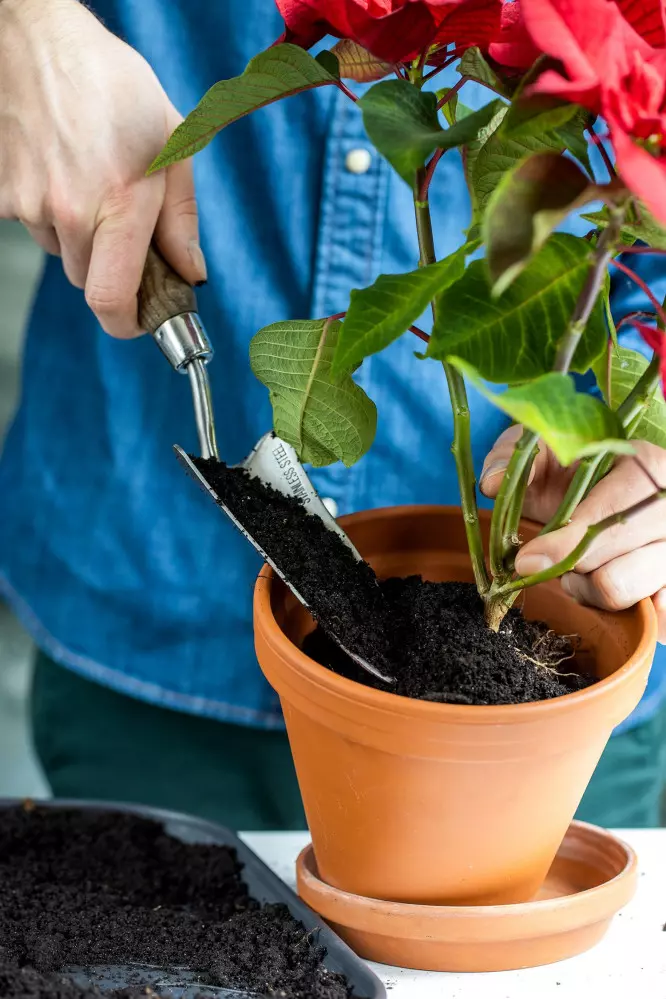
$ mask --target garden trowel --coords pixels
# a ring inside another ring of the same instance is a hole
[[[213,355],[213,350],[197,311],[196,297],[193,288],[179,276],[152,245],[149,251],[139,293],[139,319],[141,328],[150,332],[174,370],[189,376],[191,386],[201,457],[219,459],[209,381],[206,366]],[[320,518],[327,529],[336,533],[360,562],[362,558],[349,538],[326,508],[303,468],[293,447],[270,432],[262,437],[248,457],[237,466],[284,495],[300,499],[309,514]],[[189,473],[227,515],[304,606],[309,606],[298,590],[223,502],[201,471],[185,451],[176,444],[175,449],[178,458]],[[342,645],[332,633],[331,638],[358,666],[388,684],[395,682],[365,660]]]

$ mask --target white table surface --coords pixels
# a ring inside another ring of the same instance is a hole
[[[418,972],[379,965],[370,965],[386,986],[388,999],[666,999],[666,870],[666,830],[619,831],[619,835],[638,852],[640,873],[637,894],[628,907],[615,918],[605,939],[594,949],[586,954],[549,966],[521,971],[486,974],[453,974]],[[308,841],[308,835],[297,833],[247,833],[242,837],[272,869],[291,887],[295,887],[295,860],[300,850]]]

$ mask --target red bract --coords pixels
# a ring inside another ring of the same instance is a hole
[[[614,0],[624,17],[631,25],[652,47],[664,47],[666,43],[666,0]]]
[[[666,399],[666,333],[663,331],[637,321],[635,321],[634,325],[647,345],[654,351],[660,359],[660,368],[662,389]]]
[[[544,73],[533,88],[534,92],[549,93],[581,104],[604,117],[608,125],[615,152],[618,172],[629,189],[635,193],[662,222],[666,220],[666,49],[652,47],[629,23],[614,0],[524,0],[522,5],[527,28],[538,49],[563,63],[564,75],[552,70]]]
[[[502,7],[500,31],[491,42],[488,49],[489,54],[494,61],[507,69],[526,70],[532,66],[541,53],[534,43],[527,30],[519,0],[513,0],[513,2],[505,2]]]
[[[464,0],[450,6],[438,29],[433,44],[444,49],[451,44],[460,49],[476,46],[486,52],[492,42],[500,35],[503,11],[506,6],[513,6],[513,3],[507,5],[499,0]],[[437,63],[437,55],[427,61]]]
[[[499,31],[502,0],[275,0],[286,24],[285,40],[307,48],[328,34],[353,40],[381,59],[393,63],[410,61],[431,47],[453,44],[461,48],[477,45],[485,48]]]

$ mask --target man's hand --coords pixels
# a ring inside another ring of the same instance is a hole
[[[666,501],[657,501],[647,510],[625,523],[609,529],[597,538],[573,571],[562,578],[562,587],[579,602],[610,610],[629,608],[644,597],[652,597],[659,617],[659,640],[666,644]],[[545,569],[567,556],[581,539],[587,527],[613,513],[629,507],[654,492],[655,487],[641,467],[642,463],[660,485],[666,485],[666,450],[644,442],[635,442],[639,462],[630,457],[621,457],[610,472],[578,507],[568,525],[524,545],[516,558],[516,571],[523,576]],[[544,523],[555,513],[571,479],[573,469],[560,469],[551,452],[542,447],[534,463],[524,511],[526,517]],[[522,427],[512,427],[500,436],[485,462],[480,485],[484,494],[492,499],[496,496],[515,443],[522,432]]]
[[[0,217],[20,219],[45,251],[62,256],[65,271],[71,283],[85,290],[87,300],[106,332],[125,339],[139,334],[136,297],[153,232],[164,256],[181,275],[192,283],[205,280],[206,270],[198,239],[198,225],[190,163],[180,163],[148,179],[144,173],[181,118],[165,94],[153,71],[140,55],[113,35],[77,0],[1,0],[0,5]]]

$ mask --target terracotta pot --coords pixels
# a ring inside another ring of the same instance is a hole
[[[533,899],[544,880],[613,728],[633,710],[644,691],[656,644],[656,617],[651,601],[612,615],[576,605],[555,581],[527,591],[524,609],[528,617],[544,620],[558,632],[580,634],[587,663],[601,681],[585,690],[544,702],[496,706],[447,705],[405,698],[344,679],[305,656],[298,648],[314,622],[270,570],[263,569],[256,586],[254,608],[256,652],[264,674],[280,696],[320,876],[329,885],[360,896],[402,902],[456,905],[507,904]],[[472,580],[460,510],[452,507],[404,507],[363,512],[342,521],[354,543],[380,576],[422,574],[427,580]],[[535,533],[535,525],[524,525],[524,537]],[[483,529],[488,533],[489,517],[483,514]]]

